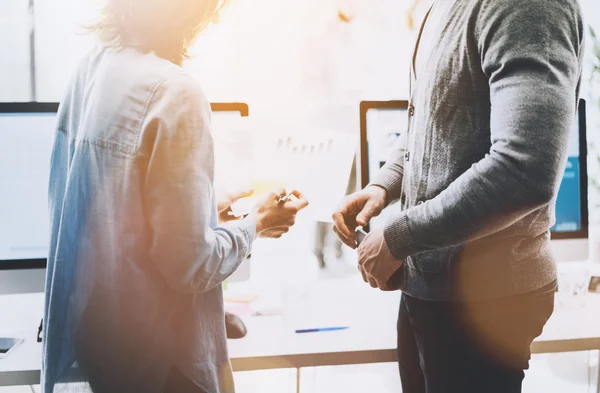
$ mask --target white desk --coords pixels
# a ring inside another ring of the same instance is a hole
[[[394,362],[396,358],[396,323],[399,297],[399,293],[385,293],[372,290],[357,278],[327,281],[315,289],[314,319],[327,325],[336,324],[350,325],[350,330],[322,333],[296,334],[286,326],[282,316],[244,318],[249,332],[245,339],[229,341],[233,370],[240,371],[291,368],[356,364]],[[0,296],[0,336],[22,333],[27,340],[5,359],[0,359],[0,386],[31,385],[40,384],[41,345],[35,339],[43,305],[42,294]],[[558,307],[546,326],[543,334],[532,345],[533,353],[571,352],[600,349],[600,296],[590,295],[584,307],[569,310]]]

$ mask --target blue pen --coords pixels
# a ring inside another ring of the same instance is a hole
[[[340,327],[331,327],[317,328],[301,329],[294,331],[297,333],[308,333],[321,332],[336,331],[345,330],[349,328],[348,326],[344,326]]]

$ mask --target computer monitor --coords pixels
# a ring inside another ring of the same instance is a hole
[[[40,292],[44,290],[45,280],[45,272],[49,242],[48,189],[50,162],[56,127],[58,103],[31,103],[0,103],[0,294]],[[244,103],[211,103],[211,110],[224,114],[230,113],[238,117],[247,117],[249,113],[248,105]],[[243,268],[237,276],[238,281],[246,275]]]
[[[55,133],[57,103],[1,103],[0,108],[0,290],[3,293],[28,292],[37,292],[44,289],[46,260],[49,240],[48,233],[49,221],[47,196],[51,151]]]
[[[405,132],[408,124],[408,101],[402,100],[396,101],[362,101],[360,104],[360,149],[359,170],[362,188],[366,187],[378,171],[385,163],[389,157],[400,135]]]
[[[588,236],[589,232],[588,213],[588,189],[587,156],[586,115],[586,101],[582,99],[579,101],[578,114],[575,120],[569,143],[567,164],[556,202],[556,224],[551,230],[553,251],[558,261],[584,261],[588,259],[589,249]]]
[[[588,198],[586,120],[586,102],[582,99],[579,103],[577,116],[574,122],[568,149],[568,161],[556,202],[556,223],[551,230],[552,248],[557,261],[587,261],[589,251],[588,238]],[[364,188],[388,158],[397,140],[407,128],[407,101],[362,101],[360,107],[360,165],[361,183]],[[387,208],[378,219],[373,221],[374,226],[380,225],[390,214],[391,209]]]

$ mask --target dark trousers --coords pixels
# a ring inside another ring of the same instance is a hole
[[[398,324],[398,357],[403,393],[520,393],[525,370],[528,366],[531,354],[530,346],[535,337],[539,336],[553,309],[556,284],[554,283],[535,292],[494,300],[475,302],[442,302],[421,300],[402,294]]]
[[[178,368],[172,367],[169,374],[164,391],[164,393],[206,393],[188,378],[180,372]]]

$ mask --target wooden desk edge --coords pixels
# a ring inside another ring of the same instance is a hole
[[[248,371],[293,368],[351,365],[397,362],[397,348],[388,349],[356,351],[332,353],[298,354],[248,357],[237,357],[231,359],[233,371]],[[600,350],[600,337],[596,338],[585,338],[561,340],[555,340],[533,341],[531,348],[532,354],[559,353]]]
[[[382,349],[378,350],[368,350],[331,353],[297,354],[268,356],[246,357],[237,357],[231,359],[232,367],[235,372],[242,371],[268,370],[273,369],[314,367],[352,365],[393,362],[397,361],[396,349]]]
[[[591,338],[562,339],[554,340],[546,340],[534,341],[531,346],[532,354],[555,353],[575,352],[586,351],[600,350],[600,337],[595,337]]]
[[[397,362],[397,348],[369,350],[342,352],[305,354],[298,354],[246,357],[232,357],[231,362],[234,372],[295,368],[354,365]],[[536,341],[531,345],[532,354],[576,352],[581,351],[600,350],[600,337],[596,338],[587,338],[559,340]],[[24,386],[40,384],[41,370],[21,370],[0,372],[0,386]]]

